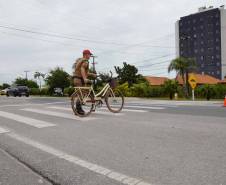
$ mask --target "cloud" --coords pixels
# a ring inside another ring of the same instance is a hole
[[[198,7],[206,5],[220,6],[226,1],[222,0],[216,0],[212,1],[202,0],[161,0],[157,1],[151,0],[113,0],[88,0],[84,1],[78,0],[10,0],[6,1],[0,0],[0,25],[13,27],[70,37],[75,39],[60,38],[22,32],[3,28],[0,28],[0,84],[4,82],[10,82],[18,76],[24,75],[24,70],[31,71],[29,75],[30,79],[35,71],[48,72],[48,70],[57,66],[62,67],[70,73],[72,64],[76,58],[81,56],[81,51],[85,48],[91,49],[98,57],[98,61],[97,70],[108,71],[115,65],[121,65],[124,60],[129,63],[146,64],[155,63],[172,59],[175,52],[174,45],[174,23],[179,17],[196,12]],[[169,75],[164,68],[159,70],[157,65],[140,72],[146,75],[150,74]],[[143,60],[160,57],[171,53],[173,55],[166,57],[143,62]],[[160,47],[150,47],[152,46],[162,46]],[[90,42],[83,41],[88,39]],[[139,45],[138,43],[144,43]]]

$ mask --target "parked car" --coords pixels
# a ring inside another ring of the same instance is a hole
[[[6,89],[4,89],[0,91],[0,95],[6,95],[6,93],[8,89],[7,87]]]
[[[11,87],[7,89],[6,94],[8,96],[15,96],[13,97],[20,96],[18,97],[24,96],[29,97],[29,88],[26,86],[17,86],[15,87]]]
[[[54,95],[57,96],[63,96],[63,90],[60,88],[54,88]]]

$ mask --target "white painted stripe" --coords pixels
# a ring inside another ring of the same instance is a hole
[[[105,112],[96,110],[94,113],[95,114],[109,115],[112,116],[121,116],[125,114],[121,113],[117,113]],[[73,109],[66,107],[49,107],[47,108],[59,110],[71,111]]]
[[[7,112],[0,111],[0,117],[2,117],[16,121],[22,123],[38,128],[42,128],[54,126],[56,125],[48,122],[47,122],[31,118],[30,118],[16,114],[11,113]]]
[[[7,133],[9,132],[9,130],[4,128],[0,127],[0,134]]]
[[[31,146],[48,153],[50,154],[58,157],[74,164],[90,170],[90,171],[106,176],[111,179],[115,180],[123,184],[128,185],[154,185],[143,181],[140,179],[133,178],[129,176],[116,172],[112,170],[90,162],[80,159],[79,157],[73,156],[64,152],[51,147],[43,144],[18,135],[13,133],[6,134],[14,139],[15,139]]]
[[[90,117],[81,118],[77,116],[76,117],[71,109],[71,114],[62,113],[60,112],[56,112],[52,111],[44,110],[29,108],[24,108],[26,109],[22,109],[20,110],[31,112],[45,115],[58,117],[63,118],[71,119],[75,120],[84,121],[88,121],[93,120],[98,118],[88,118]]]
[[[125,108],[137,108],[146,109],[159,110],[165,109],[165,107],[158,107],[144,106],[137,106],[133,105],[135,106],[130,105],[132,106],[126,105],[125,104]]]
[[[145,113],[149,111],[142,110],[128,109],[124,109],[123,107],[122,112],[136,112]],[[71,110],[71,108],[65,107],[57,107],[53,106],[51,107],[47,107],[52,109],[67,110],[65,111]],[[100,110],[108,110],[108,108],[102,107],[101,106]],[[97,111],[94,113],[98,112],[97,113],[101,114],[105,114],[108,112],[101,113],[103,112]],[[112,115],[114,114],[110,112],[107,114]],[[122,115],[124,114],[118,113],[118,115]]]

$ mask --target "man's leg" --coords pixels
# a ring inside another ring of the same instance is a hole
[[[78,113],[84,115],[85,113],[83,109],[82,108],[81,103],[78,99],[76,102],[76,109]]]
[[[79,99],[77,99],[76,104],[76,109],[79,114],[84,115],[85,113],[83,109],[82,108],[81,103]],[[83,85],[83,84],[80,79],[78,79],[74,78],[74,85],[77,87],[82,87]]]

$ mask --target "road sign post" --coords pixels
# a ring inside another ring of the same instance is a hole
[[[192,99],[194,102],[195,98],[195,89],[197,85],[197,81],[194,74],[190,74],[192,75],[189,75],[189,80],[188,81],[192,89]]]
[[[192,89],[192,100],[194,101],[195,100],[195,96],[194,89]]]

